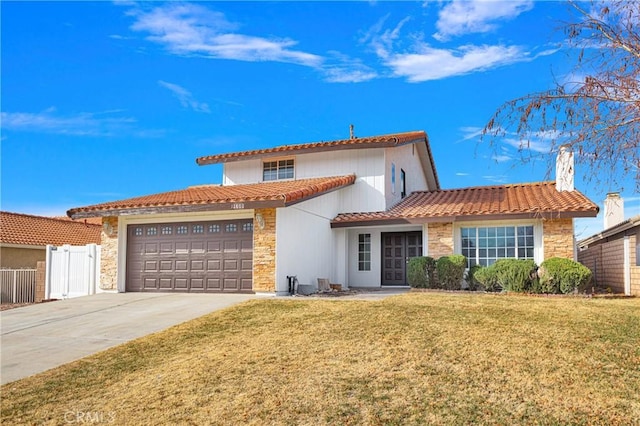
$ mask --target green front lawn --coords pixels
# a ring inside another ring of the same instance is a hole
[[[640,418],[640,299],[547,298],[474,294],[411,293],[377,302],[314,299],[257,300],[221,311],[44,373],[2,387],[2,424],[66,424],[88,419],[115,424],[465,424],[637,424]]]

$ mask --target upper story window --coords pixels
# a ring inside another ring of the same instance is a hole
[[[294,178],[294,159],[287,159],[285,160],[267,161],[263,163],[263,181],[268,181],[290,179]]]
[[[402,198],[406,197],[407,193],[406,188],[406,174],[404,170],[402,169],[401,168],[400,177],[400,182],[401,198]]]

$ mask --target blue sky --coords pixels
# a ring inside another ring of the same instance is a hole
[[[551,88],[554,80],[571,81],[571,52],[562,49],[562,22],[569,18],[567,3],[518,1],[461,2],[195,2],[191,3],[77,2],[2,2],[1,210],[47,215],[62,215],[68,208],[221,181],[220,166],[196,166],[196,156],[289,144],[348,138],[350,124],[354,124],[357,137],[424,129],[429,135],[442,188],[538,181],[554,178],[547,175],[548,159],[524,165],[518,162],[517,140],[507,137],[493,150],[478,142],[478,132],[502,102],[530,92]],[[614,189],[583,182],[589,171],[577,169],[576,186],[600,206],[607,192],[623,190],[627,217],[640,213],[640,199],[630,178]],[[576,221],[578,239],[602,229],[602,212],[597,219]],[[531,143],[534,155],[548,146],[543,134]]]

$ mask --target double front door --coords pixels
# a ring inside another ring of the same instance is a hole
[[[422,232],[418,231],[407,232],[382,233],[382,285],[407,285],[407,265],[410,258],[422,256],[423,251],[422,242]]]

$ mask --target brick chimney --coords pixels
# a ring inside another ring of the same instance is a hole
[[[558,192],[569,191],[574,191],[574,156],[568,145],[562,145],[559,149],[556,162],[556,188]]]
[[[624,221],[624,202],[620,195],[621,194],[617,192],[608,193],[604,203],[604,230],[608,229]]]

